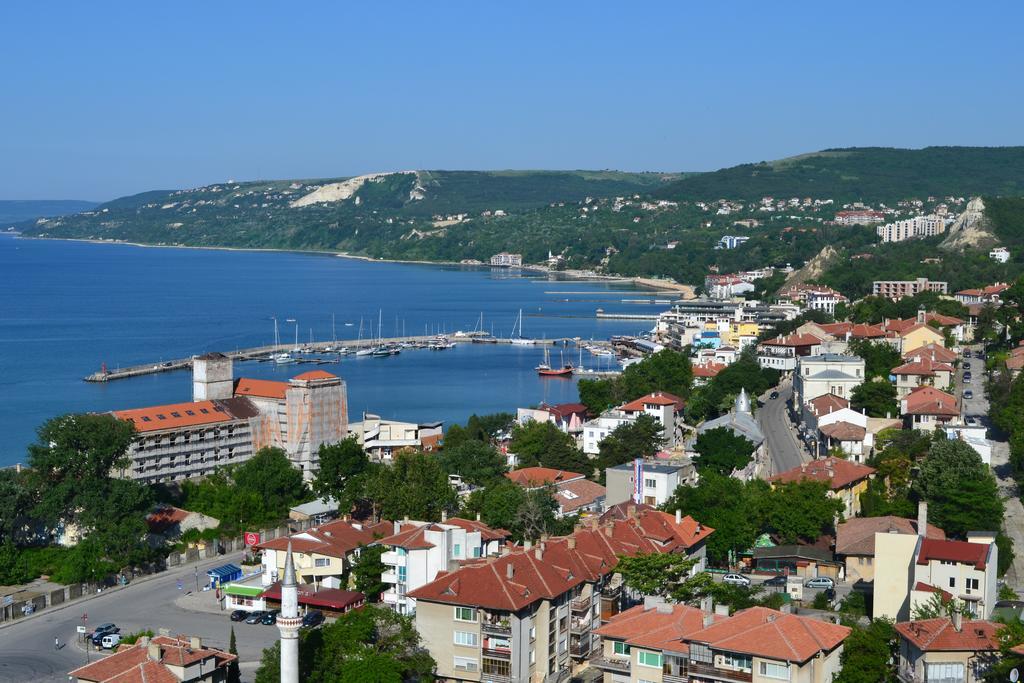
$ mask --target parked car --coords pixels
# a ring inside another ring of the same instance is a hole
[[[774,587],[786,587],[788,582],[787,576],[783,575],[776,575],[765,581],[764,584],[765,586]]]
[[[834,589],[835,583],[833,579],[828,577],[815,577],[805,581],[804,586],[808,588]]]
[[[101,639],[101,647],[104,649],[113,649],[120,643],[121,637],[118,633],[108,633]]]
[[[279,610],[271,610],[264,613],[264,614],[260,621],[261,624],[266,625],[275,625],[277,616],[279,614]]]
[[[971,378],[970,373],[965,373],[964,377],[963,378],[963,383],[966,384],[970,384],[971,382]]]
[[[722,581],[728,584],[742,586],[751,586],[751,580],[747,577],[737,573],[729,573],[724,575]]]
[[[779,398],[779,394],[778,391],[772,391],[769,396],[769,398],[773,400]]]
[[[973,399],[973,391],[969,389],[965,389],[963,393],[963,398],[968,399]]]
[[[981,425],[977,417],[971,416],[965,417],[965,424],[969,427],[976,427]]]
[[[249,615],[249,611],[238,609],[231,612],[230,616],[230,620],[234,622],[244,621]]]
[[[246,624],[257,624],[261,622],[263,617],[266,612],[259,610],[258,611],[254,611],[244,620]]]
[[[964,370],[969,370],[971,369],[971,365],[970,362],[965,361],[962,366]]]
[[[320,625],[324,620],[323,614],[318,610],[312,610],[305,614],[302,619],[302,627],[311,628]]]
[[[94,630],[91,636],[91,642],[96,646],[100,646],[102,642],[103,637],[109,634],[119,633],[120,629],[114,623],[107,623],[101,625]]]

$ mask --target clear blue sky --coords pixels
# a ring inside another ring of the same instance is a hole
[[[5,2],[0,8],[0,198],[74,198],[102,200],[149,189],[187,187],[230,178],[309,178],[401,169],[614,168],[629,170],[704,170],[838,146],[1012,145],[1024,143],[1024,42],[1020,39],[1024,2],[808,2],[383,2],[133,2]]]

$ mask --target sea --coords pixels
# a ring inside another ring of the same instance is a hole
[[[82,378],[104,367],[113,368],[272,344],[276,317],[283,343],[355,339],[376,336],[380,326],[385,337],[483,330],[498,337],[509,337],[521,310],[523,337],[600,339],[649,331],[653,321],[597,319],[596,312],[655,313],[667,308],[628,282],[574,280],[516,270],[371,261],[310,253],[143,247],[123,244],[27,239],[0,233],[0,467],[25,461],[39,425],[56,416],[74,412],[100,412],[191,400],[191,375],[186,369],[103,383],[87,383]],[[515,412],[516,407],[577,400],[576,380],[538,377],[533,368],[543,359],[543,346],[460,344],[447,351],[407,350],[391,358],[347,357],[328,365],[281,365],[257,362],[235,362],[235,376],[283,380],[316,367],[344,377],[348,387],[350,421],[358,421],[364,412],[407,421],[462,423],[473,413]],[[579,361],[576,347],[550,347],[552,362]],[[598,359],[583,353],[584,366],[598,367]]]

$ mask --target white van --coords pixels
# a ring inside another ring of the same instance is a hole
[[[101,647],[104,649],[112,649],[116,647],[119,643],[121,639],[120,634],[115,633],[111,633],[103,637],[101,641]]]

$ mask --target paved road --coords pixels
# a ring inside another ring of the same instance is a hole
[[[76,642],[76,627],[82,624],[81,615],[87,613],[90,627],[106,622],[115,622],[125,634],[147,628],[153,629],[168,628],[172,633],[200,636],[206,644],[227,650],[231,625],[227,615],[182,609],[174,604],[184,592],[195,587],[194,564],[183,568],[169,571],[133,583],[122,589],[110,590],[94,598],[76,601],[63,608],[50,608],[0,629],[0,681],[67,681],[67,672],[86,663],[86,653]],[[276,627],[236,623],[235,630],[244,679],[251,681],[263,649],[273,644],[278,634]],[[235,559],[231,555],[199,563],[200,582],[207,569]],[[208,609],[213,609],[216,603],[212,593],[207,592],[202,595]],[[68,644],[57,652],[54,648],[54,638]],[[176,584],[181,579],[185,591],[179,591]],[[93,650],[90,654],[92,661],[101,655]]]
[[[792,396],[792,385],[787,381],[780,385],[777,390],[779,395],[776,399],[764,397],[764,404],[757,410],[756,417],[767,442],[767,449],[772,468],[771,475],[796,467],[810,459],[809,454],[797,438],[790,419],[787,406]]]

